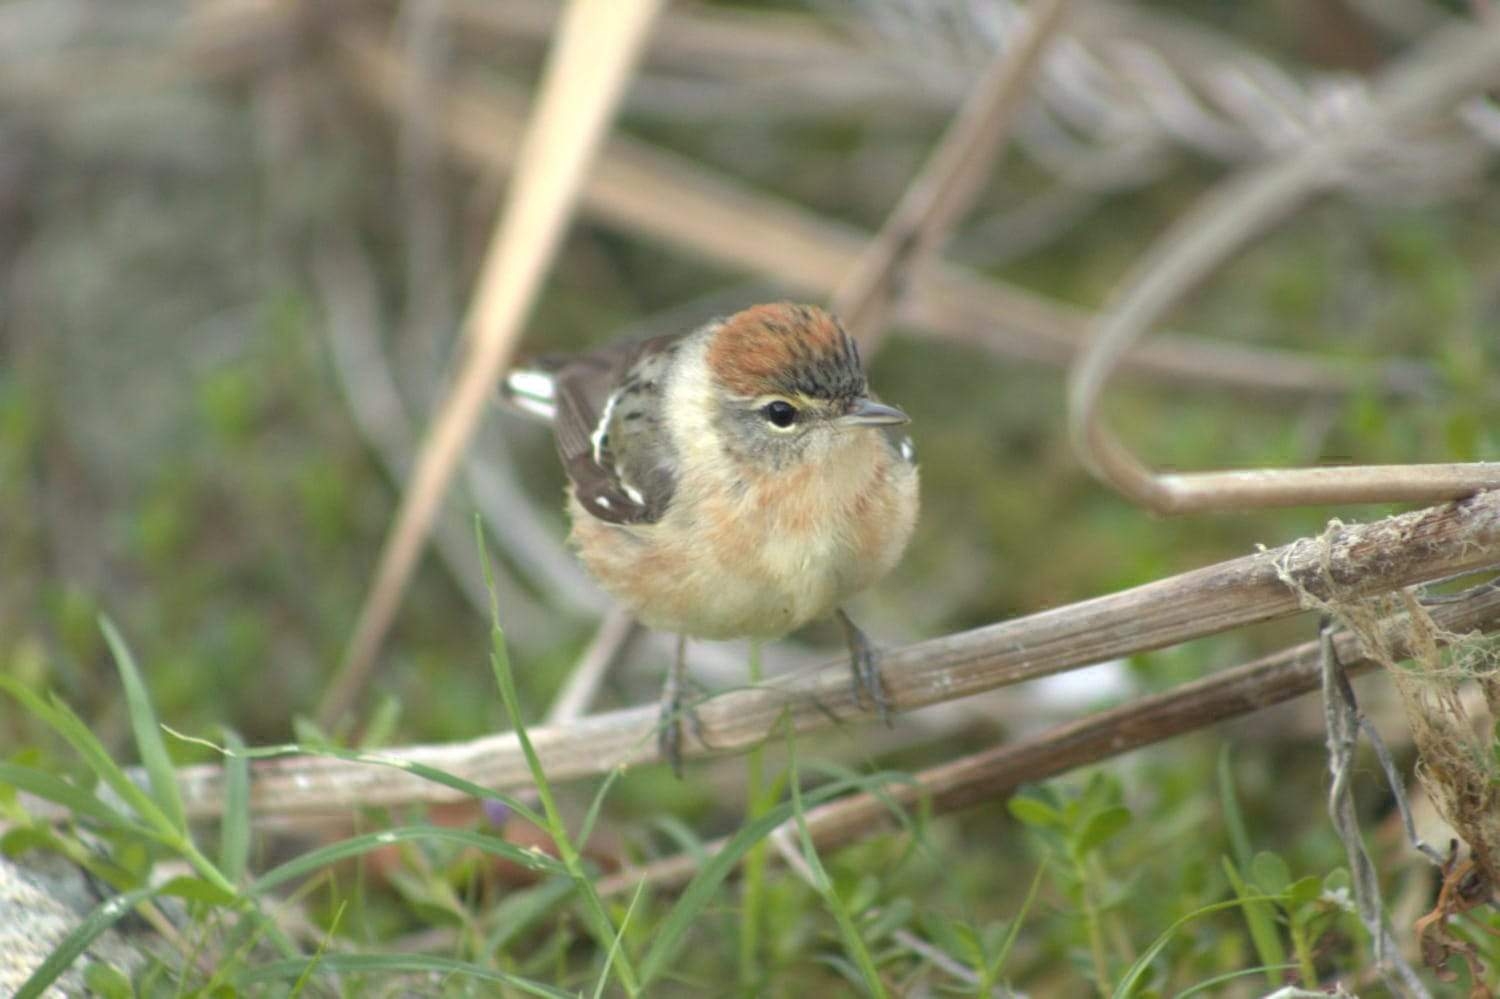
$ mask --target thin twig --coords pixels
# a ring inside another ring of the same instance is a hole
[[[1359,730],[1365,734],[1376,756],[1395,803],[1408,844],[1440,868],[1445,862],[1445,858],[1438,850],[1423,840],[1418,833],[1408,797],[1393,758],[1381,735],[1370,719],[1361,714],[1358,718]]]
[[[1051,38],[1060,27],[1069,0],[1039,0],[1027,7],[1027,23],[1012,43],[997,51],[958,114],[883,226],[861,254],[855,266],[836,288],[830,304],[856,338],[872,353],[885,328],[892,307],[901,296],[909,271],[944,244],[978,196],[1006,139],[1030,80]]]
[[[1394,132],[1427,118],[1500,77],[1500,32],[1468,30],[1437,32],[1382,79],[1368,111],[1318,135],[1284,159],[1236,177],[1209,193],[1148,253],[1098,318],[1090,349],[1077,360],[1069,379],[1069,424],[1075,448],[1094,474],[1129,498],[1160,514],[1325,503],[1434,502],[1500,486],[1500,463],[1266,470],[1157,476],[1106,427],[1101,410],[1102,391],[1123,358],[1165,312],[1234,253],[1311,194],[1357,166],[1360,157],[1383,148]]]
[[[508,190],[507,208],[499,215],[466,324],[468,353],[419,454],[410,488],[405,492],[339,670],[325,694],[317,716],[328,730],[347,713],[364,687],[426,541],[430,527],[495,384],[514,347],[537,290],[559,244],[585,173],[598,147],[661,0],[572,0],[563,18],[517,158],[516,175]]]
[[[1373,940],[1374,957],[1389,988],[1401,995],[1403,987],[1409,994],[1427,999],[1430,994],[1401,954],[1385,919],[1377,874],[1364,846],[1357,819],[1351,785],[1354,753],[1361,721],[1352,687],[1342,668],[1333,638],[1334,629],[1331,621],[1326,619],[1320,624],[1319,639],[1320,678],[1327,731],[1327,749],[1332,780],[1329,792],[1328,807],[1335,830],[1344,844],[1350,869],[1358,915]]]
[[[1500,491],[1363,525],[1343,526],[1319,539],[1308,539],[1083,602],[889,651],[881,659],[882,682],[893,707],[903,711],[1299,612],[1304,596],[1347,599],[1390,591],[1500,561]],[[847,661],[842,658],[809,671],[774,678],[759,687],[729,691],[695,707],[701,738],[684,739],[684,756],[729,752],[756,744],[784,723],[804,731],[871,718],[849,690]],[[252,768],[252,801],[257,812],[312,812],[423,801],[453,800],[462,795],[396,769],[311,757],[256,761]],[[529,735],[553,781],[607,773],[620,766],[656,761],[657,708],[647,705],[583,719],[564,727],[538,727]],[[417,761],[490,787],[526,787],[532,780],[513,733],[502,733],[459,744],[411,746],[383,753],[394,763]],[[215,815],[222,806],[222,770],[212,765],[185,768],[178,773],[187,810],[195,816]]]

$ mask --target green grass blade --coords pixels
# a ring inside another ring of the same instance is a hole
[[[529,890],[510,894],[485,917],[495,928],[486,940],[486,953],[497,953],[518,936],[572,895],[575,889],[571,880],[565,876],[557,876]]]
[[[1188,999],[1192,996],[1212,990],[1230,981],[1259,973],[1263,971],[1273,980],[1273,984],[1280,985],[1276,972],[1294,969],[1298,967],[1294,962],[1278,966],[1262,966],[1239,969],[1221,974],[1205,980],[1176,994],[1173,999]],[[1213,994],[1222,994],[1216,990]]]
[[[885,807],[890,817],[902,831],[915,834],[918,830],[918,824],[913,818],[912,807],[899,801],[889,790],[893,785],[903,785],[920,789],[918,780],[909,772],[889,770],[869,775],[835,762],[810,760],[803,763],[803,768],[824,779],[848,780],[861,792],[869,795]]]
[[[179,833],[149,795],[138,786],[113,759],[107,750],[82,720],[63,702],[55,697],[45,700],[8,675],[0,674],[0,687],[21,702],[33,714],[54,729],[80,756],[101,781],[107,786],[151,828],[153,837],[178,840]]]
[[[239,897],[221,886],[202,878],[183,875],[173,878],[157,887],[158,895],[173,896],[222,908],[230,908],[238,905]]]
[[[308,852],[268,871],[253,882],[247,892],[252,895],[260,895],[280,885],[317,872],[330,864],[366,853],[384,846],[407,841],[445,842],[474,847],[486,853],[501,857],[526,869],[549,875],[564,874],[562,866],[553,858],[539,851],[521,848],[492,835],[459,829],[427,825],[419,825],[396,828],[352,837]]]
[[[620,952],[623,938],[646,887],[643,882],[638,884],[607,955],[596,984],[594,999],[602,999],[612,965]]]
[[[1287,956],[1276,921],[1274,905],[1268,903],[1246,901],[1242,912],[1253,944],[1262,963],[1269,968],[1282,965],[1286,962]],[[1238,899],[1245,900],[1251,897],[1252,893],[1231,860],[1225,856],[1222,861],[1225,872]],[[1280,984],[1273,971],[1267,970],[1267,984],[1273,988]]]
[[[102,801],[93,793],[54,775],[23,765],[0,762],[0,784],[8,785],[65,808],[77,819],[89,819],[103,827],[150,834],[148,830]]]
[[[324,954],[316,959],[317,974],[423,973],[447,976],[461,976],[513,988],[525,993],[550,999],[575,999],[575,994],[488,967],[438,956],[415,954]],[[299,978],[308,969],[309,959],[276,960],[247,970],[236,978],[241,987]]]
[[[624,767],[617,767],[608,774],[591,801],[580,828],[577,839],[580,851],[585,847],[591,836],[606,797],[609,791],[617,780],[624,772]]]
[[[483,540],[482,523],[476,515],[474,526],[476,541],[491,603],[491,666],[506,711],[531,774],[546,817],[546,825],[565,868],[577,887],[582,900],[585,922],[599,946],[607,951],[612,949],[618,938],[608,912],[583,866],[581,856],[568,831],[539,758],[526,730],[500,618],[492,568]],[[640,989],[633,963],[625,953],[619,952],[616,961],[621,984],[630,995],[636,995]]]
[[[348,906],[348,900],[341,900],[327,929],[320,939],[317,949],[311,959],[306,962],[303,970],[290,991],[288,999],[299,999],[319,967],[330,943],[334,939]]]
[[[814,887],[822,897],[834,917],[845,946],[851,956],[869,994],[876,997],[883,997],[887,994],[875,963],[852,915],[838,893],[821,862],[805,820],[805,811],[802,801],[794,740],[789,735],[790,772],[789,783],[792,800],[794,819],[801,843],[803,856],[814,876]]]
[[[1017,939],[1023,923],[1039,893],[1047,865],[1045,859],[1039,866],[1023,903],[1008,928],[1000,949],[992,964],[992,974],[997,975],[1002,970]]]
[[[1181,928],[1199,917],[1256,902],[1275,902],[1276,896],[1252,896],[1207,905],[1177,919],[1140,955],[1117,984],[1112,994],[1114,999],[1126,999],[1133,995],[1151,964]]]
[[[1217,761],[1217,771],[1221,809],[1232,850],[1234,861],[1238,868],[1248,870],[1252,857],[1251,842],[1235,788],[1230,748],[1227,743],[1222,748]]]
[[[138,752],[148,776],[156,803],[172,828],[185,838],[188,834],[185,812],[172,763],[167,753],[161,730],[146,687],[133,656],[123,638],[109,618],[101,615],[99,625],[114,656],[124,689],[127,708]]]
[[[245,746],[238,734],[226,728],[224,735],[227,752],[224,764],[225,782],[225,804],[220,830],[220,848],[219,867],[225,878],[231,884],[238,885],[243,878],[248,864],[251,841],[249,761],[245,753]]]
[[[153,888],[142,888],[113,897],[93,909],[57,946],[26,980],[15,994],[14,999],[35,999],[46,993],[51,986],[100,935],[133,910],[136,905],[154,896],[158,892]]]
[[[721,849],[705,862],[680,895],[675,905],[654,932],[652,945],[639,965],[639,973],[643,987],[659,976],[674,957],[721,883],[734,869],[751,848],[792,817],[794,809],[792,802],[783,802],[753,821],[747,821]],[[870,779],[866,778],[858,782],[836,781],[801,796],[806,804],[817,804],[846,793]]]

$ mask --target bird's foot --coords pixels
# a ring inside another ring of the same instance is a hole
[[[702,743],[701,726],[694,707],[686,701],[684,691],[688,684],[685,660],[685,642],[679,641],[677,659],[664,684],[661,697],[657,740],[659,756],[668,762],[677,778],[682,778],[682,727],[685,720],[694,737]]]
[[[878,654],[864,634],[841,609],[836,613],[844,629],[850,654],[852,691],[856,704],[863,708],[873,708],[882,722],[889,726],[893,724],[890,702],[885,692],[878,666]]]

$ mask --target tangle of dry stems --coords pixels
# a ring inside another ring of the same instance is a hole
[[[893,706],[901,712],[1302,611],[1304,595],[1348,601],[1500,563],[1500,491],[1335,531],[1319,546],[1304,542],[1239,558],[1098,598],[889,651],[882,657],[881,674]],[[407,761],[425,764],[491,788],[529,787],[531,777],[513,732],[456,744],[397,747],[382,751],[371,765],[314,757],[259,760],[252,765],[252,802],[256,815],[318,813],[352,808],[454,800],[462,795],[402,771]],[[743,750],[786,726],[803,731],[870,720],[850,694],[845,660],[748,688],[724,692],[695,706],[699,726],[688,734],[683,754],[688,758]],[[529,734],[550,779],[562,782],[657,760],[655,704],[583,718],[566,726],[539,726]],[[223,806],[222,769],[213,765],[186,767],[178,773],[186,809],[196,817],[216,816]]]
[[[1280,159],[1230,179],[1209,193],[1149,250],[1098,317],[1088,348],[1078,358],[1069,376],[1069,423],[1075,450],[1096,476],[1141,506],[1163,514],[1338,503],[1433,502],[1500,486],[1500,463],[1449,464],[1260,470],[1156,476],[1104,423],[1100,402],[1106,383],[1127,354],[1168,309],[1217,269],[1235,252],[1318,189],[1326,188],[1387,146],[1392,135],[1416,125],[1500,79],[1500,31],[1468,28],[1438,31],[1381,76],[1371,103],[1362,113],[1318,135]]]
[[[882,788],[879,794],[864,792],[811,808],[803,818],[818,849],[834,849],[898,825],[900,810],[925,805],[936,815],[1007,796],[1023,784],[1042,780],[1281,703],[1317,690],[1321,679],[1321,642],[1310,642],[1120,706],[918,772],[910,780]],[[1468,594],[1463,600],[1434,608],[1430,613],[1441,625],[1442,643],[1473,647],[1476,634],[1500,631],[1500,589],[1491,587]],[[601,894],[633,891],[642,880],[665,890],[682,885],[728,841],[715,841],[694,854],[674,855],[614,874],[599,883]],[[1358,637],[1346,630],[1333,638],[1339,659],[1350,674],[1368,672],[1384,664],[1365,654]],[[1403,650],[1398,639],[1388,649],[1398,657]],[[1399,627],[1400,618],[1387,622]]]

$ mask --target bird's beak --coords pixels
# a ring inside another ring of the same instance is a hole
[[[905,424],[911,419],[900,409],[876,402],[868,398],[860,398],[854,402],[849,411],[838,418],[837,422],[846,426],[875,426]]]

